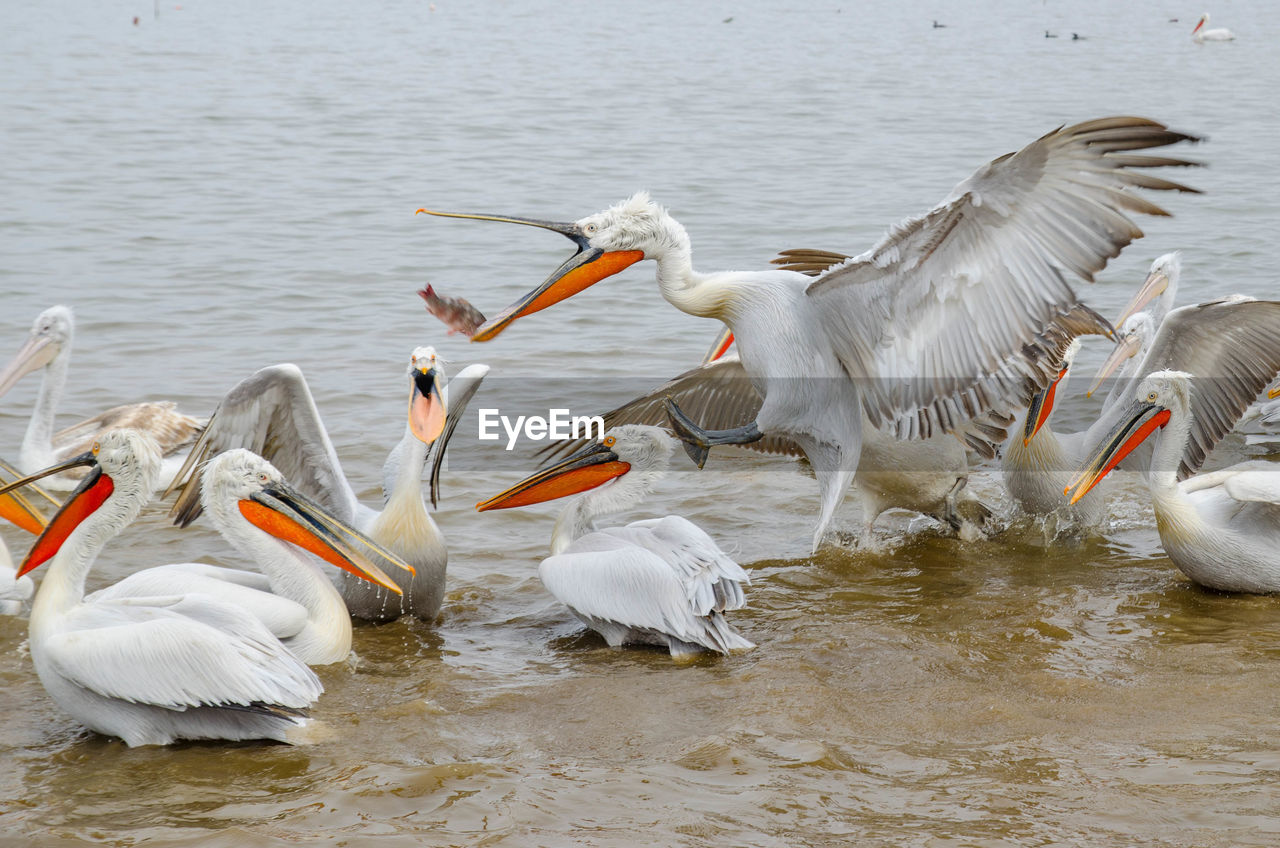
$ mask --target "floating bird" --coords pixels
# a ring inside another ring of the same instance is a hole
[[[586,491],[567,506],[555,524],[550,556],[542,561],[538,573],[545,587],[586,625],[601,634],[609,645],[648,644],[667,648],[673,656],[684,656],[707,650],[723,653],[755,647],[727,623],[724,612],[745,606],[741,585],[750,581],[745,571],[722,551],[706,533],[687,519],[675,515],[633,522],[625,526],[593,530],[593,520],[600,515],[621,511],[641,500],[666,471],[674,442],[661,428],[629,424],[609,430],[603,440],[477,505],[479,511],[523,506]]]
[[[946,28],[947,24],[940,24],[936,19],[932,21],[932,28]]]
[[[253,614],[301,660],[311,666],[341,662],[349,656],[352,642],[351,616],[340,592],[319,565],[299,552],[299,546],[357,578],[374,583],[397,595],[403,590],[378,565],[413,572],[409,566],[293,489],[270,463],[245,449],[234,449],[216,456],[203,467],[201,503],[219,533],[242,555],[261,570],[257,572],[198,563],[181,563],[144,569],[87,598],[89,602],[196,592],[219,598]],[[293,524],[284,535],[275,526],[283,522]]]
[[[161,467],[160,449],[152,437],[131,429],[106,432],[77,462],[91,468],[32,548],[18,574],[23,575],[40,562],[46,549],[57,551],[33,601],[29,624],[29,647],[35,669],[50,696],[72,717],[94,731],[123,739],[129,745],[168,744],[181,739],[247,740],[264,738],[287,742],[305,722],[307,710],[324,689],[312,671],[285,648],[254,615],[224,601],[198,593],[97,601],[83,597],[85,580],[103,547],[136,518],[156,487]],[[22,481],[0,488],[0,494]]]
[[[1210,19],[1209,12],[1204,12],[1193,30],[1193,40],[1197,43],[1234,40],[1235,36],[1233,32],[1225,28],[1201,29],[1208,25]]]
[[[489,341],[518,318],[544,309],[645,258],[656,260],[659,290],[670,303],[688,314],[722,320],[735,334],[744,368],[765,399],[755,422],[732,430],[709,432],[672,407],[672,422],[692,458],[701,466],[711,445],[747,443],[772,433],[800,444],[818,477],[822,501],[813,540],[816,549],[857,467],[862,442],[860,405],[873,425],[900,437],[922,438],[958,428],[987,411],[1003,412],[1053,379],[1065,345],[1078,334],[1106,329],[1076,311],[1079,302],[1060,269],[1088,279],[1141,232],[1123,213],[1167,214],[1129,190],[1134,187],[1186,191],[1192,189],[1136,170],[1191,162],[1134,152],[1195,139],[1147,119],[1115,116],[1054,130],[1018,151],[987,163],[930,212],[895,227],[871,250],[812,279],[791,270],[700,274],[692,268],[690,239],[682,226],[644,193],[572,224],[514,217],[435,212],[431,214],[535,225],[564,234],[580,248],[541,285],[480,328],[472,341]]]
[[[1181,473],[1188,451],[1195,451],[1196,428],[1204,429],[1196,417],[1195,382],[1204,382],[1185,372],[1164,370],[1151,373],[1139,383],[1132,402],[1073,485],[1073,498],[1080,498],[1141,442],[1152,437],[1155,443],[1148,478],[1160,540],[1171,561],[1197,584],[1223,591],[1265,593],[1280,591],[1280,465],[1254,461],[1191,477]]]
[[[0,396],[8,391],[26,374],[43,368],[43,376],[35,407],[20,449],[18,465],[24,473],[29,473],[85,451],[103,433],[112,429],[126,428],[146,431],[156,439],[167,459],[159,479],[164,486],[181,465],[187,449],[199,433],[202,424],[198,419],[177,412],[172,402],[147,402],[118,406],[63,430],[54,433],[55,413],[64,391],[69,369],[74,329],[73,313],[67,306],[58,305],[45,310],[36,318],[26,342],[0,374]],[[78,482],[74,474],[65,474],[47,479],[45,485],[59,491],[70,491]]]
[[[384,505],[381,511],[359,503],[343,471],[302,372],[292,363],[264,368],[234,386],[222,400],[174,485],[184,488],[170,512],[183,527],[195,520],[201,512],[198,462],[234,447],[243,447],[271,461],[300,492],[408,563],[416,572],[410,581],[398,570],[391,575],[404,592],[400,596],[343,572],[340,590],[351,614],[359,618],[384,621],[409,613],[428,621],[435,617],[443,602],[447,556],[444,540],[423,502],[422,471],[429,456],[434,456],[430,476],[431,503],[436,504],[444,452],[457,423],[488,370],[488,366],[473,363],[448,382],[433,347],[415,348],[407,367],[409,390],[408,418],[404,435],[390,452],[382,470]]]
[[[1077,33],[1072,32],[1072,40],[1087,40],[1087,36],[1082,36]]]
[[[1052,34],[1050,31],[1046,30],[1043,36],[1047,39],[1054,38],[1058,38],[1057,34]]]

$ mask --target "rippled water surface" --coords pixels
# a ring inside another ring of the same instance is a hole
[[[6,184],[0,219],[0,356],[17,349],[34,315],[57,301],[76,307],[79,332],[62,420],[69,423],[120,401],[168,398],[203,416],[235,381],[268,363],[299,363],[359,494],[376,501],[380,463],[403,429],[405,360],[414,345],[434,343],[455,366],[482,360],[493,367],[477,405],[524,397],[552,407],[573,396],[614,403],[695,363],[716,329],[664,304],[644,264],[479,346],[443,333],[413,292],[428,280],[494,314],[564,258],[568,244],[542,231],[413,216],[419,205],[574,219],[646,188],[689,228],[701,269],[762,267],[778,248],[812,246],[860,252],[892,221],[929,207],[978,165],[1064,122],[1117,113],[1145,114],[1209,139],[1190,153],[1211,167],[1180,175],[1206,193],[1160,199],[1175,217],[1141,221],[1149,236],[1124,252],[1088,291],[1091,305],[1114,316],[1157,253],[1185,250],[1181,303],[1236,291],[1275,297],[1275,234],[1280,223],[1278,20],[1263,0],[1221,2],[1211,11],[1239,40],[1199,46],[1188,35],[1201,7],[1165,2],[791,4],[787,3],[262,3],[165,0],[158,5],[76,2],[9,9],[0,39],[0,136]],[[1280,600],[1199,591],[1164,558],[1142,488],[1123,481],[1105,535],[1066,545],[1015,519],[999,538],[966,545],[905,514],[885,516],[876,549],[808,548],[817,488],[799,465],[724,452],[699,473],[680,466],[630,518],[676,511],[700,523],[750,570],[749,607],[735,618],[756,651],[679,666],[657,651],[610,651],[546,594],[536,577],[556,507],[477,515],[471,506],[529,471],[529,455],[475,442],[473,424],[458,437],[437,520],[451,546],[448,599],[438,622],[358,627],[352,662],[320,670],[327,690],[315,711],[333,738],[306,747],[193,745],[134,749],[84,732],[49,700],[30,667],[23,619],[0,619],[0,828],[7,844],[367,845],[561,845],[1264,846],[1280,841],[1275,786],[1280,776]],[[155,506],[102,555],[93,586],[143,566],[192,558],[236,562],[207,525],[178,532]],[[0,455],[15,456],[37,387],[30,377],[0,400]],[[1093,408],[1073,396],[1054,422],[1080,429]],[[997,478],[984,468],[971,485],[1007,513]],[[18,555],[29,542],[6,526],[2,537]],[[836,523],[858,527],[853,498]],[[1090,368],[1106,351],[1094,344],[1083,355]]]

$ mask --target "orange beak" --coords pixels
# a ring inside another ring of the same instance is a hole
[[[1070,501],[1073,505],[1082,498],[1142,442],[1169,422],[1171,415],[1170,411],[1150,403],[1138,401],[1133,404],[1115,428],[1102,440],[1100,448],[1064,490],[1064,495],[1075,489]]]
[[[512,508],[543,502],[575,494],[595,488],[628,472],[631,467],[629,463],[619,460],[617,454],[602,443],[596,443],[556,464],[532,475],[476,506],[477,511]]]
[[[734,342],[734,334],[726,325],[717,336],[713,343],[704,357],[701,364],[705,365],[715,361],[722,357],[727,352]]]
[[[1050,416],[1056,396],[1057,387],[1067,373],[1068,369],[1065,365],[1050,385],[1040,392],[1034,395],[1029,405],[1024,430],[1024,446],[1028,445],[1031,440],[1047,421]]]
[[[10,492],[0,496],[0,517],[14,524],[20,528],[35,535],[39,535],[47,525],[47,521],[35,507],[23,497],[14,492]]]
[[[481,325],[471,337],[471,342],[491,341],[518,318],[540,311],[582,291],[599,281],[616,274],[645,257],[641,250],[607,251],[591,246],[589,237],[574,224],[508,216],[440,212],[419,208],[416,212],[445,217],[506,222],[539,227],[561,233],[578,245],[578,251],[563,263],[540,285],[493,318]]]

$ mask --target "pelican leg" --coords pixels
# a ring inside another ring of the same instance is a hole
[[[722,430],[707,430],[694,423],[679,407],[669,395],[664,402],[672,428],[676,436],[681,440],[686,452],[700,469],[704,466],[710,447],[717,445],[734,444],[746,444],[760,440],[764,436],[754,421],[744,426]]]

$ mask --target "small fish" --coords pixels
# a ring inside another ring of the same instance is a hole
[[[448,334],[462,333],[470,338],[485,321],[484,315],[467,301],[461,298],[439,296],[429,283],[425,289],[417,291],[425,303],[426,310],[449,327]]]

